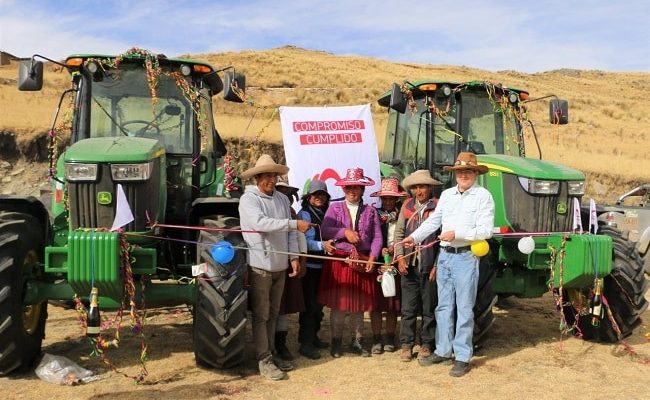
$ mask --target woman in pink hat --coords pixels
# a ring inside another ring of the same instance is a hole
[[[397,294],[391,297],[384,297],[382,290],[375,290],[375,303],[376,309],[371,312],[370,316],[373,335],[372,354],[381,354],[385,351],[395,352],[395,335],[398,315],[401,307],[400,302],[401,294],[399,290],[400,286],[399,275],[395,275]],[[371,193],[370,197],[380,197],[382,206],[378,210],[382,233],[383,242],[382,254],[391,258],[394,252],[393,246],[396,226],[400,208],[399,199],[408,195],[399,185],[399,179],[392,177],[382,178],[381,190]],[[381,334],[383,313],[386,313],[386,340],[384,344]]]
[[[374,261],[380,256],[382,243],[381,227],[377,211],[374,207],[363,204],[362,197],[366,186],[373,186],[375,181],[365,176],[362,168],[352,168],[347,170],[346,176],[335,183],[342,187],[345,195],[344,200],[330,205],[324,217],[321,227],[322,240],[332,240],[335,244],[334,256],[341,257],[341,260],[325,260],[318,292],[318,302],[331,308],[331,355],[336,358],[341,357],[343,328],[346,313],[350,313],[350,323],[354,331],[351,347],[352,352],[365,357],[370,356],[370,352],[363,347],[363,313],[374,309],[375,292],[378,288],[376,278]]]

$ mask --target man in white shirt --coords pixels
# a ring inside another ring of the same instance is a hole
[[[479,258],[471,253],[471,243],[476,240],[491,238],[494,221],[495,206],[491,193],[476,183],[477,176],[488,171],[487,166],[477,164],[476,154],[461,151],[454,165],[443,169],[454,171],[457,185],[444,191],[434,212],[422,225],[403,241],[406,247],[420,243],[440,227],[442,232],[439,236],[441,249],[437,264],[438,305],[435,312],[437,325],[436,330],[436,348],[432,357],[434,363],[448,363],[452,361],[452,352],[455,357],[450,375],[456,377],[464,376],[471,368],[469,362],[473,353],[472,339],[474,323],[473,309],[476,297],[479,273]],[[454,308],[458,309],[454,335]]]

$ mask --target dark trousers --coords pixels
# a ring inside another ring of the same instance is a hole
[[[419,273],[417,266],[410,266],[407,275],[401,277],[401,288],[402,292],[401,303],[401,318],[400,343],[402,348],[412,348],[415,342],[415,338],[416,324],[418,315],[422,315],[422,326],[420,336],[420,345],[428,345],[431,350],[435,349],[435,332],[436,328],[435,311],[437,303],[437,286],[435,281],[429,281],[428,273]]]
[[[322,269],[308,267],[305,275],[302,279],[302,284],[305,306],[305,311],[299,313],[299,335],[298,339],[301,344],[314,344],[318,333],[321,327],[321,322],[324,316],[322,304],[318,304],[316,300]]]

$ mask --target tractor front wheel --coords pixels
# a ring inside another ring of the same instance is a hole
[[[213,244],[222,240],[226,240],[236,247],[244,247],[245,243],[240,232],[217,231],[201,231],[197,251],[198,263],[205,263],[208,272],[197,276],[197,298],[194,317],[194,351],[197,364],[217,368],[229,368],[240,364],[244,359],[245,337],[245,327],[247,319],[247,292],[244,287],[244,276],[247,266],[245,249],[241,248],[235,250],[234,258],[229,263],[221,264],[213,258],[210,250]],[[216,216],[202,219],[202,225],[212,228],[238,229],[239,219],[227,216]]]
[[[43,236],[37,227],[41,224],[31,215],[19,213],[0,212],[0,375],[5,375],[13,371],[32,366],[40,354],[47,315],[47,302],[38,304],[24,306],[22,300],[27,277],[34,276],[42,262],[43,248]]]

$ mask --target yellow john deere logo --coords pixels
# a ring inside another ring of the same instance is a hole
[[[556,208],[556,212],[559,214],[566,214],[568,208],[566,203],[561,202],[557,204]]]
[[[109,192],[103,192],[103,191],[97,193],[97,202],[100,204],[104,205],[108,205],[112,203],[112,194]]]

